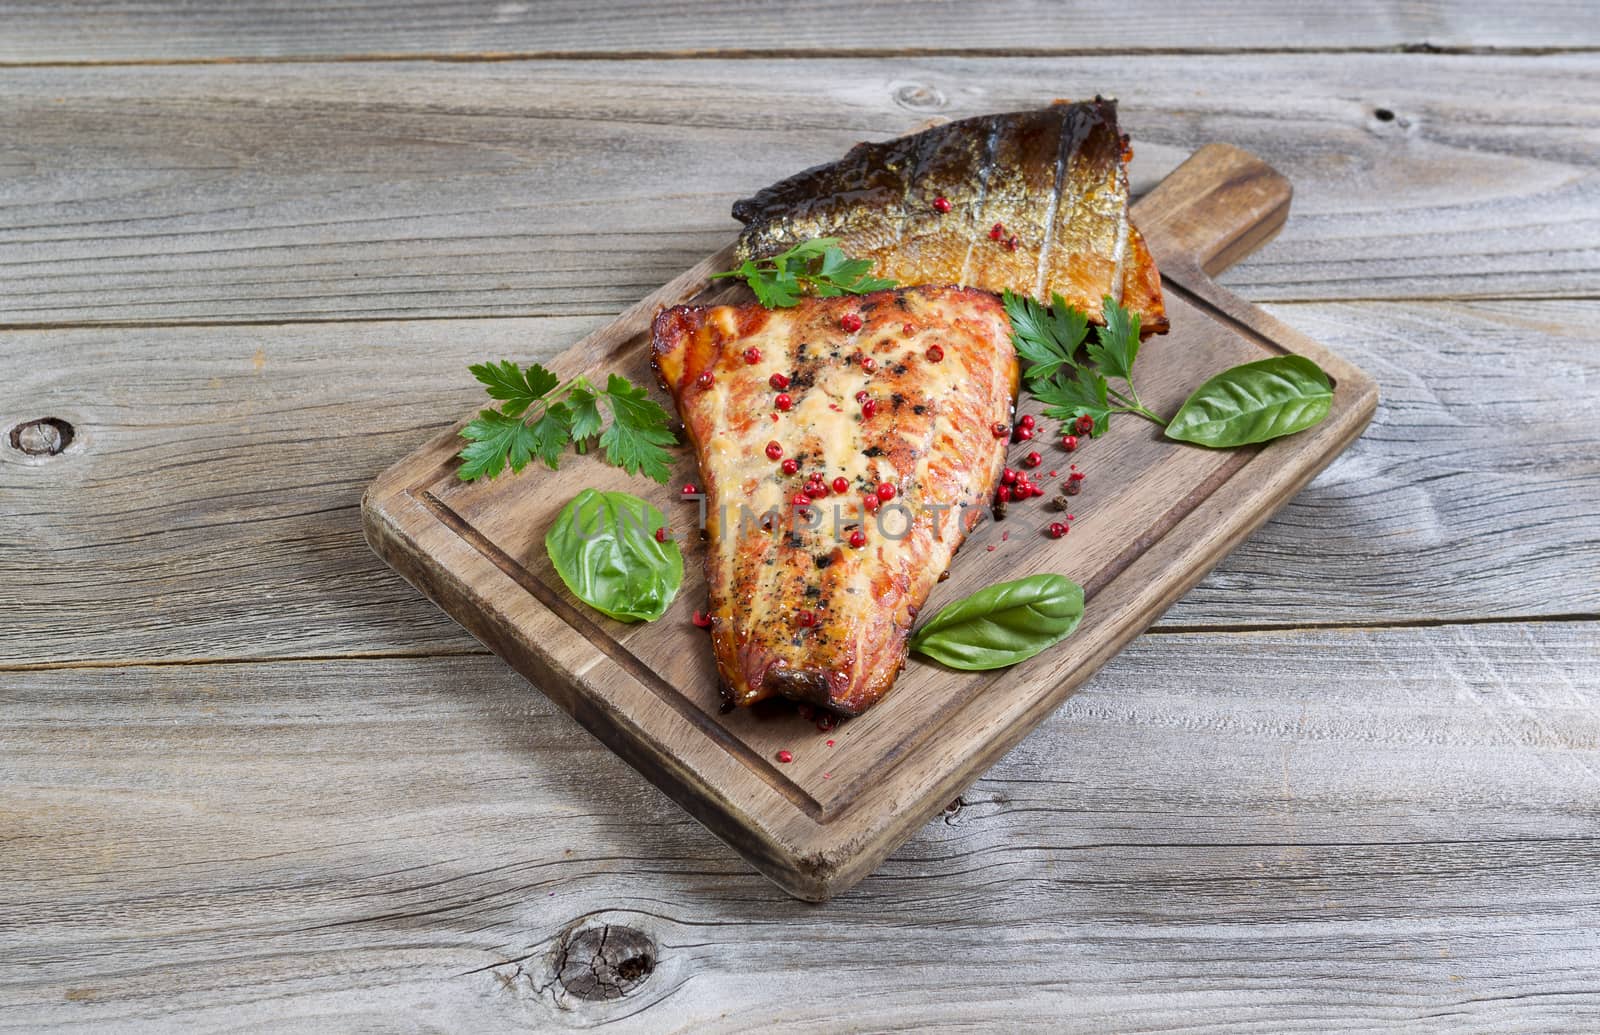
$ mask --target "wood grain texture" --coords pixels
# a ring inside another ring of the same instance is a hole
[[[867,884],[823,912],[787,902],[497,661],[486,657],[4,672],[12,663],[473,650],[472,642],[380,572],[355,532],[356,491],[394,455],[471,404],[461,367],[488,353],[549,357],[730,235],[727,202],[806,163],[930,118],[1100,87],[1123,94],[1145,188],[1200,142],[1226,138],[1266,155],[1296,180],[1295,218],[1272,249],[1224,278],[1253,299],[1333,301],[1269,309],[1381,375],[1385,406],[1362,442],[1171,612],[1173,623],[1385,622],[1595,611],[1595,305],[1582,303],[1342,304],[1351,299],[1596,295],[1595,61],[1339,55],[1187,58],[1113,55],[1102,60],[750,62],[740,77],[709,61],[394,67],[27,70],[0,74],[0,325],[561,314],[560,319],[0,333],[0,1030],[279,1027],[334,1031],[608,1027],[624,1030],[815,1030],[850,1015],[887,1030],[1596,1030],[1593,769],[1594,624],[1489,625],[1435,630],[1145,636]],[[839,34],[832,9],[780,22],[743,3],[702,9],[551,4],[135,5],[0,3],[0,63],[195,60],[597,48],[825,47],[1314,48],[1431,44],[1472,49],[1595,45],[1587,5],[1381,4],[1074,5],[1071,16],[971,18],[934,4],[851,4],[849,17],[890,32]],[[665,947],[651,980],[615,1003],[584,1003],[550,979],[567,928],[610,922],[643,929]],[[57,408],[87,431],[63,456],[22,459],[5,432]],[[732,90],[751,103],[752,134],[726,102]]]
[[[1036,1021],[1080,1031],[1591,1030],[1600,1020],[1596,822],[1600,822],[1600,624],[1564,622],[1410,630],[1167,635],[1139,640],[857,890],[823,908],[789,902],[494,658],[142,667],[5,674],[0,683],[0,1030],[32,1032],[91,1027],[141,1031],[275,1026],[317,1031],[613,1028],[622,1031],[816,1030],[846,1017],[860,1029],[993,1029]],[[606,923],[636,928],[657,945],[653,974],[620,1000],[584,1002],[551,978],[567,930]]]
[[[1056,96],[1116,93],[1135,144],[1135,189],[1147,189],[1199,145],[1223,139],[1261,155],[1296,184],[1295,215],[1270,253],[1223,281],[1255,300],[1597,295],[1600,262],[1599,76],[1588,56],[1488,57],[1344,54],[998,60],[951,58],[783,61],[409,63],[0,69],[0,325],[541,315],[612,315],[731,238],[730,202],[806,165],[835,158],[858,139],[893,136],[931,119],[1035,105]]]
[[[728,52],[900,53],[922,50],[955,51],[1299,50],[1428,46],[1444,48],[1573,48],[1600,45],[1592,10],[1578,0],[1545,0],[1513,8],[1482,2],[1417,4],[1391,0],[1365,0],[1291,8],[1266,0],[1185,4],[1079,2],[1066,9],[1038,0],[915,0],[911,2],[814,0],[766,7],[732,0],[698,3],[625,2],[596,4],[570,0],[550,2],[354,2],[197,5],[176,0],[138,4],[120,0],[71,5],[11,0],[0,5],[0,62],[261,59],[380,55],[461,56],[509,54],[644,53],[666,56]]]
[[[468,650],[472,642],[370,555],[360,540],[360,489],[420,439],[471,409],[479,395],[464,371],[467,363],[493,356],[550,359],[603,322],[581,318],[126,330],[97,329],[20,332],[0,337],[0,367],[19,375],[0,380],[0,613],[0,665]],[[1594,346],[1600,302],[1276,305],[1274,314],[1350,357],[1380,379],[1383,397],[1375,421],[1357,444],[1167,614],[1166,625],[1353,624],[1594,613],[1600,574],[1600,431],[1600,357]],[[59,457],[29,457],[9,447],[8,428],[47,415],[71,421],[77,437]]]

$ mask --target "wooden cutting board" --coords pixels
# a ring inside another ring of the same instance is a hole
[[[1075,462],[1086,474],[1069,536],[1051,541],[1041,530],[1059,516],[1041,499],[1012,506],[1006,520],[980,524],[923,614],[995,582],[1046,570],[1063,573],[1086,587],[1086,617],[1072,638],[1019,666],[989,673],[959,673],[913,658],[890,694],[871,711],[826,733],[787,709],[722,712],[708,635],[689,620],[706,602],[702,547],[694,535],[695,508],[677,499],[679,485],[701,481],[686,447],[667,486],[624,474],[590,456],[572,456],[555,472],[532,466],[519,476],[468,484],[456,479],[457,427],[445,432],[378,478],[362,501],[367,538],[379,555],[675,801],[793,896],[821,901],[854,885],[962,791],[1289,499],[1361,432],[1377,406],[1377,386],[1368,375],[1214,284],[1213,275],[1270,239],[1286,219],[1292,189],[1285,178],[1249,154],[1223,144],[1198,151],[1133,209],[1163,275],[1172,332],[1146,342],[1138,368],[1141,396],[1154,411],[1172,413],[1195,385],[1231,365],[1289,351],[1310,356],[1336,384],[1331,414],[1319,427],[1261,447],[1217,451],[1165,441],[1153,425],[1130,415],[1115,419],[1111,433],[1067,455],[1048,420],[1038,441],[1011,447],[1016,461],[1032,447],[1044,452],[1047,489]],[[578,602],[555,576],[542,540],[556,513],[584,486],[644,495],[665,512],[686,548],[686,582],[669,612],[654,624],[620,624]],[[646,298],[551,364],[561,377],[614,371],[653,387],[648,360],[648,323],[661,305],[737,298],[747,289],[705,279],[730,264],[731,245]]]

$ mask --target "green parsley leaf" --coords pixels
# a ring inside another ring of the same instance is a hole
[[[1131,381],[1133,366],[1140,347],[1140,316],[1116,303],[1109,295],[1103,299],[1104,325],[1087,349],[1088,354],[1105,375]]]
[[[781,263],[785,263],[792,261],[805,261],[824,256],[829,248],[836,248],[839,242],[837,238],[825,237],[810,239],[797,244],[774,258]]]
[[[559,379],[551,372],[537,363],[530,364],[525,372],[509,359],[497,363],[476,364],[468,368],[475,378],[485,385],[491,398],[503,401],[502,412],[517,417],[559,384]]]
[[[848,266],[854,265],[857,260],[849,260],[841,250],[833,244],[829,244],[823,251],[820,265],[818,269],[818,276],[832,277],[837,275]],[[862,260],[866,262],[866,269],[870,270],[871,265],[870,261]]]
[[[508,465],[515,474],[536,459],[556,470],[565,447],[571,442],[582,452],[587,441],[598,434],[608,462],[663,482],[667,481],[672,457],[667,448],[676,444],[666,411],[625,378],[611,374],[603,391],[581,376],[562,386],[554,374],[536,363],[524,369],[509,361],[472,365],[471,372],[502,405],[499,409],[485,409],[459,432],[468,443],[460,452],[459,479],[496,478]],[[603,410],[610,410],[611,424],[606,427]]]
[[[743,279],[751,278],[758,274],[758,269],[756,261],[747,259],[738,267],[732,270],[725,271],[710,275],[708,279],[713,280],[737,277]]]
[[[897,282],[892,279],[864,276],[859,279],[844,286],[845,290],[852,294],[864,294],[891,289],[897,286]]]
[[[763,260],[747,260],[735,269],[715,274],[709,279],[737,278],[746,281],[762,305],[771,308],[793,307],[806,294],[822,297],[836,297],[848,294],[861,294],[893,288],[896,281],[871,276],[872,262],[867,259],[850,259],[838,247],[836,238],[817,238],[802,242],[779,254]]]
[[[1087,314],[1068,305],[1059,293],[1052,293],[1052,305],[1047,309],[1049,330],[1062,347],[1074,355],[1088,333],[1089,321]]]
[[[1087,333],[1088,318],[1079,311],[1066,306],[1060,296],[1056,294],[1054,314],[1030,297],[1015,295],[1007,289],[1002,296],[1013,330],[1013,344],[1026,364],[1025,375],[1030,384],[1049,380],[1063,367],[1074,369],[1078,366],[1075,356]]]
[[[1032,394],[1052,405],[1046,415],[1070,418],[1088,415],[1094,422],[1096,435],[1107,430],[1111,412],[1135,413],[1165,427],[1165,422],[1142,405],[1130,377],[1139,348],[1139,317],[1107,297],[1103,301],[1104,325],[1086,347],[1084,360],[1077,356],[1089,334],[1088,315],[1068,305],[1060,294],[1052,294],[1052,303],[1048,308],[1032,298],[1006,291],[1002,299],[1013,330],[1013,345],[1025,364],[1024,377]],[[1108,376],[1127,381],[1126,391],[1110,388]]]
[[[528,461],[527,451],[539,458],[552,469],[558,469],[561,452],[572,438],[570,430],[570,411],[560,402],[547,408],[544,415],[527,427],[528,435],[517,443],[526,450],[519,463],[518,451],[514,448],[511,459],[513,473],[519,473]]]
[[[668,430],[669,415],[644,392],[619,375],[611,374],[604,394],[610,402],[613,420],[599,440],[608,460],[631,474],[640,472],[664,484],[669,479],[671,456],[665,447],[676,444],[675,436]]]
[[[466,425],[459,434],[471,442],[458,455],[464,462],[458,473],[462,480],[471,480],[481,477],[495,478],[504,469],[507,457],[522,439],[527,428],[519,418],[494,410],[481,410],[479,417]]]
[[[1094,421],[1094,433],[1097,437],[1107,430],[1112,407],[1108,400],[1108,384],[1106,378],[1090,369],[1079,367],[1073,379],[1058,379],[1033,390],[1033,395],[1046,405],[1044,416],[1067,421],[1086,415]]]
[[[571,439],[579,443],[582,451],[582,441],[600,433],[603,421],[599,405],[599,397],[587,380],[580,378],[574,384],[567,397],[566,404],[570,412],[569,423]]]
[[[828,286],[837,288],[836,293],[860,293],[894,286],[893,282],[870,277],[873,262],[868,259],[848,259],[838,248],[830,247],[824,253],[817,275],[819,279],[833,282]]]
[[[777,270],[761,270],[747,281],[762,305],[768,308],[792,307],[798,303],[802,293],[799,282],[793,274]]]

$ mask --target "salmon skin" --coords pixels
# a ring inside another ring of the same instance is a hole
[[[742,707],[776,694],[856,716],[887,693],[907,656],[907,639],[919,611],[995,491],[1003,470],[1008,437],[994,434],[994,424],[1009,422],[1018,384],[1018,365],[1004,308],[992,293],[953,287],[914,287],[853,297],[803,299],[793,308],[767,309],[759,305],[669,308],[653,324],[652,365],[674,401],[698,460],[706,509],[711,635],[725,699]]]
[[[847,255],[874,260],[874,274],[906,284],[951,284],[1032,295],[1048,304],[1054,292],[1098,321],[1106,295],[1140,314],[1144,333],[1164,333],[1168,328],[1158,273],[1144,241],[1128,217],[1127,138],[1118,131],[1115,100],[1097,98],[1087,102],[1059,102],[1041,109],[968,118],[887,142],[858,144],[839,161],[805,170],[733,205],[733,217],[746,225],[737,245],[737,261],[770,257],[810,238],[837,237]]]

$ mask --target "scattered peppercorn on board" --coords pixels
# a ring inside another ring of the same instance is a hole
[[[1133,208],[1161,269],[1172,328],[1147,342],[1139,366],[1141,395],[1152,409],[1170,414],[1196,384],[1234,364],[1286,353],[1305,354],[1326,370],[1336,386],[1330,415],[1319,426],[1263,446],[1219,451],[1168,441],[1148,422],[1127,418],[1069,454],[1054,433],[1012,446],[1014,468],[1034,449],[1044,455],[1033,476],[1052,491],[1044,498],[1010,505],[1005,519],[981,523],[924,609],[924,615],[992,583],[1047,571],[1067,575],[1086,589],[1086,618],[1070,638],[1012,669],[965,674],[913,657],[892,692],[870,712],[829,729],[786,708],[722,711],[709,638],[691,619],[706,597],[694,507],[678,499],[681,485],[698,480],[690,450],[683,449],[668,486],[628,475],[593,456],[568,456],[556,472],[534,465],[519,475],[467,483],[457,479],[458,425],[382,474],[362,501],[367,539],[382,558],[747,860],[795,897],[822,901],[851,887],[951,801],[1358,437],[1376,409],[1377,386],[1370,376],[1213,283],[1212,276],[1269,240],[1286,219],[1292,189],[1285,178],[1246,152],[1215,143],[1202,148]],[[662,619],[623,625],[583,605],[566,591],[544,551],[543,535],[562,506],[583,487],[635,492],[666,512],[685,547],[685,586]],[[563,377],[614,371],[649,385],[649,324],[659,306],[742,298],[746,289],[707,279],[730,264],[731,246],[680,276],[565,353],[552,367]],[[1054,539],[1048,527],[1062,516],[1045,504],[1075,465],[1082,475],[1069,534]]]

